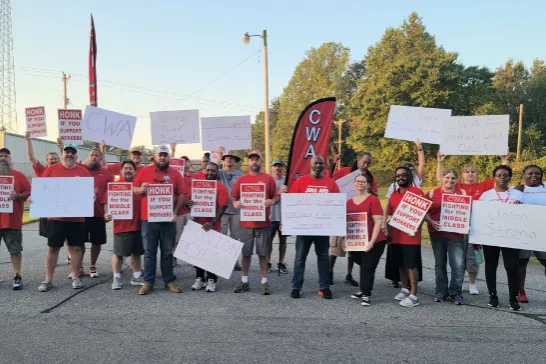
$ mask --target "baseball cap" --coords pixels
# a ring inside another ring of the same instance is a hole
[[[129,154],[142,154],[142,152],[136,147],[134,147],[129,150]]]
[[[261,159],[262,157],[261,152],[257,151],[251,151],[250,153],[249,151],[248,158],[251,158],[253,156],[257,156]]]
[[[271,165],[271,166],[278,165],[284,166],[284,163],[279,159],[277,159],[273,161]]]
[[[0,153],[5,153],[10,155],[11,154],[9,149],[7,148],[1,148],[0,151]]]
[[[67,149],[71,149],[75,152],[77,153],[77,149],[76,145],[69,143],[70,144],[65,144],[64,149],[62,150],[66,151]]]
[[[165,145],[159,145],[156,149],[156,154],[160,154],[163,153],[170,154],[169,147]]]

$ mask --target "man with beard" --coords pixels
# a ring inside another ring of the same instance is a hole
[[[123,162],[114,163],[110,164],[107,163],[105,158],[101,158],[101,166],[106,169],[114,176],[118,178],[122,176],[121,170]],[[130,160],[134,161],[136,168],[136,174],[138,174],[145,166],[141,163],[142,159],[142,155],[141,151],[137,148],[131,148],[129,151]],[[103,156],[106,154],[106,146],[103,142],[100,145],[100,151]]]
[[[300,292],[303,285],[306,260],[312,244],[315,243],[315,250],[317,257],[317,262],[319,277],[319,290],[318,294],[325,299],[333,299],[332,293],[329,287],[329,263],[328,259],[329,243],[329,236],[296,236],[296,253],[292,283],[291,298],[300,298]],[[323,176],[324,172],[324,159],[317,155],[312,158],[310,162],[310,174],[298,178],[293,184],[290,189],[290,193],[340,193],[338,185],[333,179]]]
[[[182,176],[179,171],[169,166],[170,157],[167,145],[159,145],[156,150],[153,164],[143,169],[137,176],[134,182],[134,192],[139,195],[143,195],[141,211],[141,227],[144,249],[144,283],[138,293],[143,296],[151,293],[155,281],[157,261],[157,249],[161,250],[161,263],[162,277],[166,287],[172,293],[182,293],[181,288],[175,284],[176,277],[173,272],[173,245],[176,234],[176,219],[177,213],[185,202],[186,185]],[[148,222],[148,209],[147,190],[149,184],[173,184],[173,219],[169,222]]]
[[[82,246],[84,246],[86,239],[86,226],[84,217],[73,217],[69,218],[49,218],[48,225],[48,247],[46,259],[46,278],[39,288],[39,292],[46,292],[51,290],[54,272],[56,267],[60,250],[66,239],[70,251],[73,281],[71,286],[75,289],[79,289],[83,288],[83,284],[79,276],[79,272],[82,265],[83,251]],[[92,177],[87,169],[77,164],[78,157],[76,145],[68,144],[64,147],[62,155],[62,162],[51,166],[44,172],[42,177]]]
[[[241,209],[241,184],[265,184],[265,202],[266,212],[265,221],[241,221],[241,240],[244,245],[242,251],[242,276],[241,281],[235,289],[235,293],[241,293],[249,289],[248,280],[248,274],[251,261],[251,257],[254,251],[254,245],[256,245],[256,253],[259,257],[261,277],[261,295],[270,295],[268,280],[268,265],[267,258],[269,254],[270,246],[269,230],[271,225],[270,216],[270,207],[278,202],[280,198],[275,181],[271,176],[261,171],[262,160],[261,153],[257,151],[253,151],[248,154],[249,169],[249,173],[237,179],[232,189],[231,198],[234,209]]]
[[[220,233],[221,229],[221,219],[224,212],[228,205],[229,197],[227,188],[221,183],[217,181],[216,185],[216,217],[194,217],[193,221],[202,225],[204,230],[208,231],[212,229]],[[196,278],[195,282],[192,286],[192,290],[197,291],[205,287],[205,271],[201,268],[195,266],[196,272]],[[210,162],[205,170],[205,174],[206,180],[218,181],[218,165],[214,163]],[[214,292],[216,288],[217,276],[213,273],[207,271],[207,277],[206,292]],[[185,204],[189,210],[195,204],[191,199]]]
[[[123,257],[131,257],[131,264],[133,275],[131,281],[131,285],[141,286],[144,282],[142,277],[141,266],[141,257],[144,253],[141,230],[141,205],[142,195],[133,194],[133,219],[129,220],[114,220],[114,244],[114,253],[112,257],[112,265],[113,275],[112,290],[118,290],[122,288],[121,275],[121,270],[123,261]],[[131,160],[127,160],[121,163],[121,177],[119,182],[133,182],[136,175],[136,164]],[[112,217],[107,210],[107,203],[105,206],[105,220],[108,222],[112,220]]]
[[[0,176],[13,176],[13,188],[9,193],[8,199],[13,201],[13,213],[0,213],[0,244],[3,239],[10,255],[14,271],[14,277],[13,290],[21,290],[23,286],[21,275],[22,251],[23,251],[22,242],[22,223],[24,207],[24,203],[28,198],[30,194],[30,184],[28,180],[22,172],[11,168],[11,157],[9,149],[5,148],[0,148]]]

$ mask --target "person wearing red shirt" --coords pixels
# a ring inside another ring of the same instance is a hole
[[[306,261],[311,245],[314,244],[317,257],[317,263],[319,275],[319,295],[326,299],[332,299],[332,293],[329,287],[329,263],[328,259],[329,243],[329,236],[296,236],[296,252],[292,282],[291,298],[299,298],[303,284]],[[289,193],[339,193],[340,191],[337,184],[333,179],[323,176],[324,170],[324,159],[320,156],[314,156],[310,162],[310,174],[298,178],[291,186]]]
[[[248,274],[251,261],[251,257],[254,251],[254,245],[256,245],[256,253],[259,257],[260,270],[261,276],[261,291],[262,295],[269,295],[270,293],[268,282],[268,264],[267,259],[270,244],[269,231],[271,225],[270,216],[270,207],[278,202],[280,198],[275,181],[273,177],[261,171],[262,161],[261,153],[257,151],[253,151],[248,154],[249,173],[238,178],[234,184],[232,189],[231,198],[232,204],[235,209],[241,209],[242,205],[240,201],[241,195],[241,184],[265,184],[265,204],[266,212],[264,221],[240,221],[241,230],[240,240],[244,245],[242,251],[242,274],[241,281],[234,290],[237,294],[249,290],[248,279]]]
[[[394,266],[398,268],[403,287],[401,291],[395,298],[403,307],[413,307],[420,304],[416,295],[419,278],[419,268],[421,264],[421,225],[413,236],[395,228],[388,226],[388,217],[394,214],[396,209],[403,199],[406,193],[410,192],[424,197],[424,193],[418,188],[412,186],[411,182],[413,179],[412,173],[409,167],[402,166],[395,169],[395,181],[399,187],[390,196],[387,207],[385,211],[385,219],[383,223],[383,229],[384,233],[391,236],[392,246],[392,257]],[[404,287],[411,287],[409,290]]]
[[[441,231],[440,221],[443,195],[449,195],[453,194],[460,195],[466,193],[457,186],[458,178],[457,172],[452,169],[447,169],[443,171],[443,177],[441,187],[435,189],[428,193],[428,198],[433,201],[425,218],[427,224],[435,260],[435,272],[436,284],[434,302],[443,302],[446,298],[450,297],[452,302],[457,305],[461,305],[464,303],[462,295],[462,287],[464,279],[465,265],[465,250],[464,235],[458,233]],[[446,269],[448,258],[451,271],[451,279],[448,289],[448,278]]]
[[[75,290],[83,288],[83,284],[79,276],[80,267],[82,266],[83,253],[83,249],[86,239],[86,226],[84,217],[72,217],[70,218],[49,218],[48,225],[48,247],[46,259],[46,276],[45,280],[39,287],[39,292],[47,292],[53,287],[52,283],[55,269],[58,260],[59,252],[66,240],[70,251],[72,271],[72,286]],[[46,178],[51,177],[92,177],[87,169],[77,164],[78,157],[76,145],[66,144],[62,154],[62,162],[51,166],[47,168],[42,177]]]
[[[140,286],[144,283],[141,270],[141,257],[144,253],[141,230],[141,209],[142,195],[133,194],[133,209],[132,214],[133,218],[130,220],[114,220],[113,227],[114,237],[112,261],[113,278],[112,287],[113,290],[118,290],[122,288],[121,275],[121,270],[123,261],[123,257],[131,257],[131,265],[133,273],[131,281],[131,285]],[[133,182],[136,175],[136,164],[131,160],[125,160],[121,166],[121,178],[118,182]],[[112,221],[112,216],[108,211],[108,204],[105,204],[105,222]]]
[[[334,172],[335,167],[341,155],[336,155],[333,163],[332,164],[330,173],[331,177],[334,181],[339,179],[353,172],[358,169],[362,171],[368,171],[370,166],[373,164],[373,158],[370,152],[363,152],[358,155],[356,159],[350,167],[344,167]],[[371,185],[373,192],[378,193],[378,186],[374,177]]]
[[[102,158],[101,162],[101,166],[109,171],[115,178],[117,181],[122,175],[121,170],[123,162],[114,163],[108,164],[105,158]],[[135,163],[136,169],[136,174],[138,174],[141,170],[145,168],[145,165],[141,164],[142,160],[142,152],[138,148],[134,147],[129,150],[129,155],[131,160]],[[100,151],[102,155],[106,155],[106,145],[102,142],[100,145]]]
[[[221,219],[229,203],[229,196],[227,188],[223,184],[218,181],[218,173],[219,169],[217,163],[209,162],[205,170],[206,179],[210,181],[216,181],[216,217],[194,217],[193,221],[202,225],[204,230],[208,231],[212,229],[220,233],[221,231]],[[194,266],[196,271],[196,277],[195,282],[192,286],[192,290],[197,291],[205,287],[205,272],[201,267]],[[207,277],[206,292],[214,292],[216,289],[217,276],[211,272],[206,272]],[[194,203],[190,198],[186,204],[187,208],[191,209]]]
[[[162,278],[167,289],[173,293],[182,293],[181,289],[175,282],[176,278],[173,272],[173,246],[176,235],[176,219],[177,213],[185,202],[186,186],[184,179],[179,171],[169,166],[170,157],[167,145],[161,145],[157,147],[151,165],[143,169],[136,177],[134,184],[134,194],[143,195],[141,210],[141,229],[144,248],[144,283],[137,294],[142,295],[148,295],[153,289],[156,273],[158,247],[161,252],[161,264]],[[148,222],[148,200],[147,196],[148,186],[155,184],[171,184],[173,189],[173,216],[171,221],[153,222]]]
[[[7,199],[13,201],[13,213],[0,213],[0,243],[3,239],[10,255],[14,271],[14,277],[13,290],[20,290],[24,287],[21,275],[22,253],[23,249],[22,242],[22,223],[24,208],[24,203],[29,197],[31,187],[29,181],[23,173],[12,168],[10,149],[5,148],[0,148],[0,179],[4,176],[13,176],[13,188],[8,194]],[[8,183],[7,179],[4,183]]]

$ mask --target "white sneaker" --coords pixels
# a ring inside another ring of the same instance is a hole
[[[98,278],[100,276],[96,268],[96,266],[90,266],[89,270],[89,274],[90,278]]]
[[[479,295],[479,291],[476,285],[474,284],[469,284],[469,293],[472,295]]]
[[[409,295],[409,293],[407,293],[403,290],[402,290],[393,298],[398,301],[402,301],[408,297]]]
[[[420,305],[416,296],[410,296],[408,295],[405,299],[400,302],[400,305],[406,307],[414,307],[418,305]]]
[[[73,279],[72,284],[73,289],[82,289],[84,286],[80,278],[78,276],[77,278]]]
[[[118,290],[122,288],[122,286],[121,277],[113,277],[112,287],[111,285],[112,290]]]
[[[213,279],[209,279],[206,288],[206,292],[215,292],[216,287],[216,283]]]
[[[197,291],[205,287],[205,284],[201,278],[196,278],[195,282],[191,287],[192,290]]]

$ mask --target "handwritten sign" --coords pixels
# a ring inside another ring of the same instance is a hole
[[[266,213],[265,202],[266,198],[265,189],[266,191],[265,184],[261,183],[255,184],[241,184],[240,196],[241,210],[241,221],[266,221]]]
[[[423,143],[440,144],[442,132],[443,122],[451,116],[451,110],[447,109],[426,108],[405,106],[391,105],[384,137],[402,140],[414,141],[418,139]]]
[[[250,116],[244,116],[210,117],[205,117],[201,118],[202,146],[202,150],[214,150],[220,145],[229,150],[238,150],[251,149],[251,125]]]
[[[177,111],[167,111],[151,112],[150,115],[151,126],[152,144],[164,144],[175,143],[179,144],[200,143],[199,123],[199,110],[179,110]]]
[[[14,176],[0,176],[0,213],[13,213],[13,200],[10,200],[9,197],[10,193],[14,190]]]
[[[31,192],[30,217],[55,217],[59,218],[78,217],[90,217],[94,216],[94,179],[91,177],[53,177],[49,178],[33,178],[31,184]]]
[[[472,197],[463,195],[453,195],[443,194],[442,197],[441,213],[440,218],[441,231],[458,233],[467,235],[470,228],[470,213],[472,201]]]
[[[34,107],[26,108],[25,111],[27,127],[27,132],[29,132],[31,137],[47,136],[47,128],[45,110],[44,105],[39,107]]]
[[[506,247],[518,249],[540,251],[546,251],[546,230],[544,222],[544,215],[546,212],[546,206],[522,204],[518,205],[498,202],[474,201],[472,205],[469,239],[470,244]]]
[[[113,220],[133,220],[133,187],[132,183],[124,182],[117,182],[115,183],[108,183],[108,193],[107,197],[108,205],[108,212],[112,217]]]
[[[240,255],[243,245],[242,243],[238,241],[211,229],[207,232],[203,230],[202,225],[189,220],[186,224],[174,254],[175,257],[226,279],[230,279],[234,266]]]
[[[182,176],[184,176],[185,162],[186,162],[185,159],[179,158],[171,158],[169,162],[169,166],[172,167],[180,172]]]
[[[337,184],[341,193],[345,193],[347,197],[347,200],[351,199],[356,196],[357,192],[354,183],[355,178],[362,173],[361,172],[361,171],[357,169],[351,173],[337,180],[336,181]]]
[[[440,146],[440,153],[446,155],[507,155],[508,147],[509,121],[509,115],[487,115],[483,116],[461,116],[446,118],[443,122],[443,129],[442,138]]]
[[[84,117],[81,125],[84,139],[97,142],[103,142],[107,145],[113,146],[124,149],[130,149],[136,123],[136,117],[90,106],[86,106]]]
[[[283,193],[281,196],[281,211],[282,235],[317,236],[346,236],[347,231],[346,226],[346,195],[343,193]]]
[[[196,217],[216,217],[216,195],[217,181],[192,180],[192,200],[194,203],[191,210],[191,216]]]
[[[361,213],[347,213],[347,234],[345,238],[345,242],[344,251],[365,251],[365,247],[368,242],[368,224],[367,215],[366,211]]]
[[[173,184],[150,184],[148,187],[148,222],[171,222],[173,219]]]
[[[81,127],[82,117],[82,110],[70,109],[58,109],[59,131],[59,137],[63,142],[68,143],[79,145],[84,144],[83,138],[82,125]]]
[[[431,205],[431,202],[425,198],[417,195],[410,192],[406,192],[402,200],[395,211],[389,223],[389,225],[399,230],[412,235],[418,230],[427,212]]]

